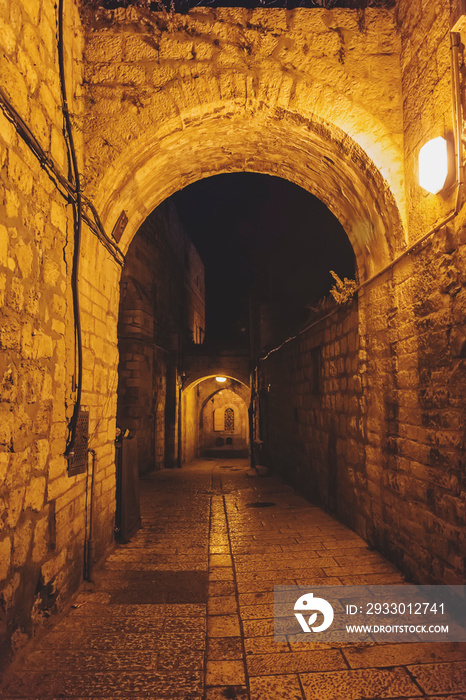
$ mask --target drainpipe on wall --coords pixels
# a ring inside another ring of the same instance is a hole
[[[182,375],[177,377],[178,391],[178,436],[177,465],[178,469],[182,467],[182,432],[181,434],[182,426],[182,394],[183,380]]]
[[[257,405],[256,401],[257,353],[257,340],[258,334],[256,324],[257,317],[256,306],[251,297],[249,300],[249,330],[250,352],[250,365],[251,369],[250,376],[250,387],[251,393],[250,404],[248,409],[249,429],[250,453],[250,465],[253,470],[256,466],[255,451],[255,416]]]
[[[250,453],[250,465],[253,470],[256,465],[255,453],[254,428],[255,418],[256,396],[256,373],[254,369],[251,373],[251,378],[250,382],[251,388],[251,394],[250,405],[248,409],[249,427]]]
[[[92,572],[95,555],[95,542],[93,538],[93,510],[94,492],[95,472],[96,452],[91,448],[88,452],[92,457],[92,467],[90,491],[89,504],[89,527],[88,536],[85,547],[85,579],[88,581],[92,581]]]
[[[450,37],[451,59],[453,118],[455,134],[456,170],[456,175],[458,187],[455,211],[455,215],[459,212],[462,193],[462,187],[464,182],[463,159],[463,121],[461,91],[461,80],[459,68],[459,64],[461,37],[458,32],[450,31]]]

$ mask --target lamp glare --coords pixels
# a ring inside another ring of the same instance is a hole
[[[226,382],[226,378],[224,377],[216,377],[216,381],[220,383],[222,383]]]
[[[448,163],[447,142],[444,138],[440,136],[431,140],[424,145],[419,152],[419,184],[426,190],[431,193],[436,194],[442,190],[447,179],[448,173]]]

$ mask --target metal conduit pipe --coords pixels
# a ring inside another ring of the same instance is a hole
[[[81,407],[83,358],[82,335],[80,313],[79,288],[79,272],[80,250],[82,223],[82,203],[80,177],[68,105],[64,59],[64,0],[58,0],[58,55],[62,108],[65,126],[64,133],[68,148],[68,158],[74,182],[75,196],[73,203],[74,231],[74,240],[73,261],[71,279],[74,317],[76,364],[75,368],[76,374],[76,398],[72,416],[69,426],[69,435],[65,452],[65,456],[69,459],[73,458],[78,417]]]
[[[95,474],[96,454],[95,450],[91,449],[87,452],[92,456],[92,468],[89,499],[89,526],[87,535],[87,539],[85,543],[85,577],[87,581],[92,581],[92,577],[93,565],[95,557],[95,541],[93,538],[93,517],[94,495]],[[87,493],[87,483],[86,485],[86,495]]]
[[[456,171],[456,176],[458,185],[456,213],[459,211],[459,203],[460,189],[464,183],[463,154],[464,150],[463,145],[463,121],[461,95],[461,83],[459,67],[459,62],[461,38],[459,33],[451,31],[450,36],[452,83],[453,120],[455,133]]]

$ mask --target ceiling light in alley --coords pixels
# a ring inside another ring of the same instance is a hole
[[[447,140],[440,136],[429,141],[420,149],[419,156],[419,182],[421,186],[429,192],[436,194],[444,188],[448,175],[449,169]]]

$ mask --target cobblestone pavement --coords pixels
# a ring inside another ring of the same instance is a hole
[[[466,700],[466,644],[318,644],[294,642],[292,636],[273,641],[273,586],[279,584],[324,584],[403,583],[398,571],[350,530],[318,508],[314,507],[277,479],[248,476],[246,460],[199,461],[181,470],[167,470],[153,474],[142,480],[143,527],[129,544],[119,547],[96,574],[93,589],[80,591],[67,611],[19,657],[6,676],[2,698],[141,698],[191,700],[362,700],[414,698]],[[274,503],[271,507],[251,507],[256,503]]]

